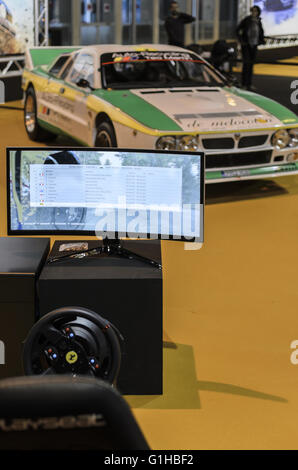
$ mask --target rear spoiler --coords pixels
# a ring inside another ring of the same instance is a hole
[[[45,65],[49,65],[59,56],[63,54],[71,53],[81,48],[79,47],[66,47],[60,46],[62,47],[34,47],[26,50],[25,55],[25,68],[31,70],[37,66]]]

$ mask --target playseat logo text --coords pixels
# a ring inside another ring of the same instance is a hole
[[[5,346],[4,342],[0,340],[0,365],[4,365],[5,363]]]
[[[290,360],[293,365],[298,365],[298,340],[293,340],[291,344],[290,348],[295,350],[292,352]]]
[[[291,93],[291,97],[290,99],[292,104],[298,104],[298,80],[295,80],[291,82],[290,88],[295,90]]]
[[[84,428],[88,428],[101,427],[106,425],[102,415],[92,414],[94,415],[85,415],[58,417],[41,418],[36,420],[32,419],[15,419],[9,420],[0,419],[0,430],[7,432],[11,431],[42,430],[65,429]]]

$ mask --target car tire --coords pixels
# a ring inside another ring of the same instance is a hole
[[[95,147],[117,147],[117,144],[115,132],[112,125],[109,123],[104,121],[99,124],[97,128],[96,136],[95,141]]]
[[[37,106],[36,97],[34,89],[31,86],[26,92],[24,108],[24,122],[26,131],[30,139],[34,141],[52,140],[57,137],[52,133],[41,128],[38,123],[37,116]]]

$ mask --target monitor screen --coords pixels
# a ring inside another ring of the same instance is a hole
[[[8,235],[36,235],[40,234],[55,235],[95,235],[101,238],[151,238],[203,242],[204,186],[204,158],[202,153],[152,150],[72,148],[7,148],[8,189]]]

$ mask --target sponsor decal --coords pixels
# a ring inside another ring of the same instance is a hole
[[[211,126],[214,128],[215,127],[222,127],[226,128],[232,126],[241,126],[254,125],[262,123],[269,123],[273,121],[271,118],[265,119],[267,120],[260,118],[240,118],[236,119],[234,118],[230,118],[232,119],[216,121],[211,122]]]
[[[58,122],[63,121],[65,123],[70,123],[71,121],[68,117],[55,111],[51,113],[52,119],[55,122],[60,123]]]
[[[270,173],[293,172],[297,172],[297,167],[295,163],[291,163],[293,164],[284,164],[277,166],[270,166],[263,168],[240,169],[238,170],[225,170],[221,171],[221,173],[222,177],[231,178],[235,177],[239,177],[239,178],[247,176],[251,176],[257,173],[266,175],[266,174]]]
[[[67,100],[66,100],[58,95],[56,95],[52,93],[44,93],[43,96],[43,100],[51,104],[57,105],[69,112],[74,113],[74,105]]]
[[[182,119],[176,119],[176,121],[183,125],[186,128],[191,129],[195,129],[200,127],[200,123],[196,120]]]
[[[182,60],[187,61],[198,60],[190,55],[192,54],[181,52],[175,52],[171,51],[169,52],[157,51],[143,50],[145,51],[127,52],[120,53],[116,52],[110,55],[113,62],[124,62],[134,60]],[[107,62],[105,61],[104,65],[109,62],[109,58],[107,58]],[[108,56],[110,54],[105,54]]]
[[[242,169],[244,170],[233,170],[221,171],[222,176],[225,177],[242,177],[251,175],[250,170]]]
[[[49,116],[49,119],[44,121],[52,124],[57,126],[69,130],[67,131],[72,130],[72,123],[71,119],[67,116],[65,115],[52,110],[48,110],[46,116]],[[42,118],[40,119],[43,119],[43,115]]]
[[[199,127],[200,123],[196,120],[199,119],[204,120],[205,123],[207,118],[209,121],[208,126],[210,126],[217,129],[224,128],[224,129],[232,127],[253,126],[260,124],[268,123],[273,122],[272,118],[264,119],[266,118],[248,118],[244,116],[232,117],[228,117],[228,119],[223,116],[221,119],[213,120],[210,123],[211,116],[209,117],[205,113],[204,115],[197,113],[199,114],[174,114],[174,119],[184,126],[188,128]]]
[[[50,109],[48,107],[44,106],[42,108],[42,114],[44,114],[49,115],[50,113]]]
[[[93,415],[83,415],[59,417],[50,417],[35,419],[13,419],[9,420],[5,419],[0,419],[0,430],[7,432],[15,431],[42,430],[67,429],[81,428],[100,427],[106,425],[102,415],[91,414]]]
[[[257,117],[256,122],[263,123],[267,123],[268,122],[267,119],[262,118],[258,118]]]
[[[283,165],[278,168],[279,171],[293,171],[297,170],[296,164],[294,163],[291,164]]]

